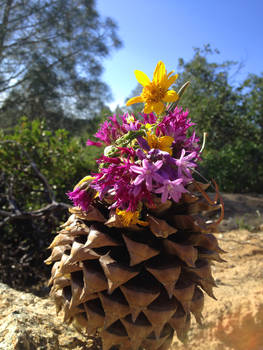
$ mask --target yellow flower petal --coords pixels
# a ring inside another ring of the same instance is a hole
[[[150,84],[150,80],[147,75],[144,72],[137,70],[134,71],[136,78],[140,84],[144,87],[149,84]]]
[[[163,136],[159,138],[159,142],[162,147],[170,147],[172,144],[174,140],[174,138],[170,136]]]
[[[177,92],[173,91],[174,90],[171,90],[167,91],[163,99],[164,102],[168,102],[169,103],[174,102],[178,99],[178,95]]]
[[[160,150],[168,152],[171,156],[172,155],[172,151],[171,146],[174,140],[174,138],[169,136],[164,136],[159,138],[159,148]]]
[[[161,83],[166,74],[165,64],[161,61],[159,61],[156,66],[153,76],[153,81],[157,84]]]
[[[153,103],[152,107],[153,111],[154,111],[158,114],[160,114],[164,111],[165,107],[163,103],[161,102],[156,102],[158,103]]]
[[[168,79],[166,83],[166,89],[167,89],[177,80],[178,76],[178,74],[176,74],[168,78]]]
[[[151,149],[153,148],[162,150],[163,151],[167,152],[171,155],[172,155],[172,151],[171,147],[174,140],[174,138],[170,136],[166,136],[158,137],[156,135],[152,134],[149,132],[147,132],[147,135],[145,139],[146,139],[148,144]]]
[[[151,130],[154,124],[147,123],[146,122],[145,127],[147,130]]]
[[[158,145],[159,147],[158,137],[150,132],[147,132],[147,134],[146,139],[148,144],[150,148],[159,148]]]
[[[126,106],[129,106],[135,103],[140,103],[144,102],[144,101],[141,96],[137,96],[135,97],[134,97],[128,100],[126,104]]]
[[[142,226],[146,226],[144,227],[149,226],[149,222],[144,221],[140,220],[138,220],[137,223],[138,224]]]
[[[135,119],[133,115],[128,115],[128,118],[127,116],[126,121],[128,124],[136,122],[135,121]]]
[[[144,112],[145,114],[149,114],[149,113],[153,112],[153,105],[151,104],[145,103]]]

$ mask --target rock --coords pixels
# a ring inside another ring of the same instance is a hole
[[[53,301],[48,298],[40,298],[28,293],[16,291],[1,283],[0,284],[0,350],[69,350],[85,350],[83,349],[95,350],[101,348],[97,339],[89,338],[77,332],[71,325],[63,324],[62,316],[57,317]]]
[[[248,300],[240,305],[236,305],[223,317],[216,323],[214,330],[214,336],[222,343],[231,349],[239,350],[246,349],[263,349],[263,308],[262,291],[255,291],[253,300]]]

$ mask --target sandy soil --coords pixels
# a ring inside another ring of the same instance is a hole
[[[256,232],[260,230],[260,227],[263,223],[263,195],[256,195],[232,194],[224,193],[222,195],[224,203],[225,214],[224,219],[220,226],[220,231],[227,231],[241,228]]]

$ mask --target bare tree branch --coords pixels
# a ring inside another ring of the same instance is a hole
[[[27,219],[30,217],[38,217],[48,212],[52,212],[54,210],[62,208],[67,209],[71,208],[72,206],[62,202],[55,202],[50,204],[49,204],[44,207],[41,208],[33,211],[28,211],[17,213],[15,213],[11,211],[0,210],[0,215],[6,218],[13,219],[19,219],[24,220],[22,219]]]
[[[7,197],[7,199],[11,208],[13,208],[13,210],[17,215],[21,215],[21,212],[13,195],[13,177],[11,177],[10,186],[8,186]]]
[[[77,50],[68,54],[68,55],[63,56],[53,62],[47,66],[47,68],[51,68],[60,62],[62,62],[68,59],[73,56],[77,55],[80,51],[81,53],[81,49],[80,49],[78,50]],[[23,82],[27,80],[29,78],[25,76],[12,85],[10,85],[1,89],[0,88],[0,93],[11,89],[19,85]],[[27,67],[26,67],[27,69],[29,68]]]
[[[1,59],[3,48],[3,46],[6,34],[9,17],[10,12],[13,1],[14,0],[7,0],[5,9],[4,11],[3,20],[1,24],[0,39],[0,59]]]
[[[1,222],[0,220],[0,227],[4,226],[11,218],[12,217],[7,216],[9,217],[5,217]]]

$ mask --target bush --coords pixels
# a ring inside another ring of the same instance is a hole
[[[77,137],[71,137],[67,131],[62,129],[54,131],[48,130],[43,121],[36,120],[29,122],[24,116],[11,133],[6,134],[0,129],[0,224],[2,232],[0,239],[0,273],[2,281],[14,287],[21,288],[34,284],[45,278],[48,269],[44,266],[43,261],[48,254],[47,247],[52,239],[52,234],[56,231],[59,224],[63,221],[67,214],[67,209],[71,204],[66,195],[79,180],[96,168],[95,160],[96,156],[96,149],[85,147],[85,140]]]
[[[243,193],[262,193],[263,185],[263,150],[255,140],[234,139],[231,144],[227,144],[219,150],[209,149],[204,151],[201,171],[209,178],[215,179],[218,184],[220,189],[222,192]]]

